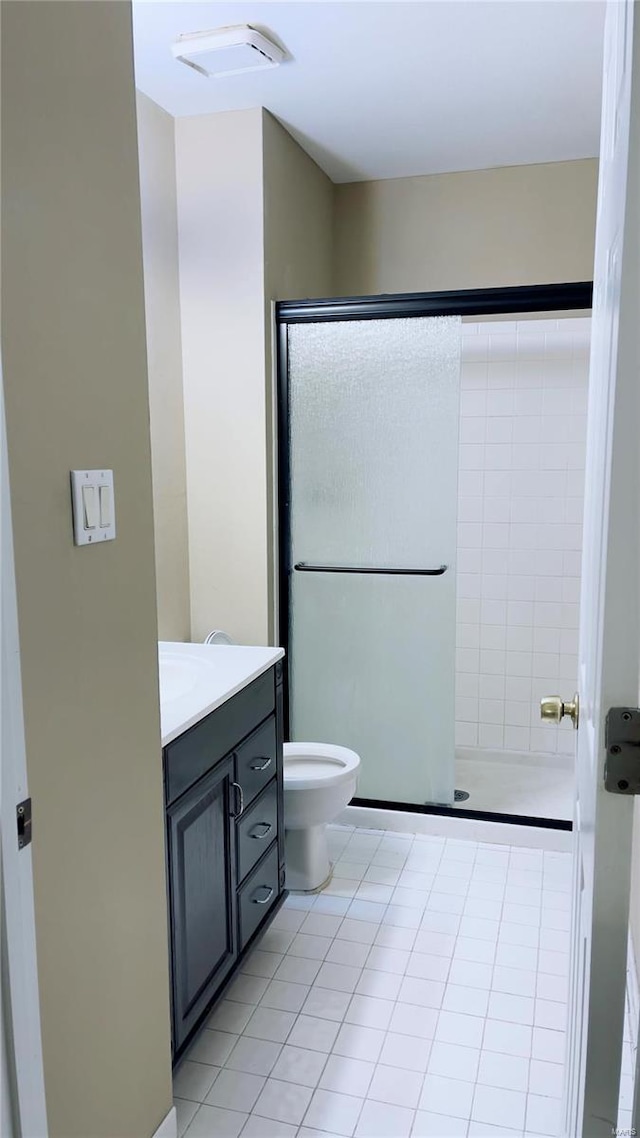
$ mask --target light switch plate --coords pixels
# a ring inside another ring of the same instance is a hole
[[[113,470],[74,470],[70,472],[73,516],[74,541],[76,545],[98,544],[104,541],[114,540],[116,535]],[[95,520],[95,525],[88,525],[82,491],[93,490],[95,497]]]

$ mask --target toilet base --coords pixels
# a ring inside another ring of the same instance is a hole
[[[329,858],[326,825],[322,824],[294,830],[285,829],[286,876],[285,885],[289,891],[310,893],[319,891],[330,879],[332,871]]]

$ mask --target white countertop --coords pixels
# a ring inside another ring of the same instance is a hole
[[[162,745],[165,746],[250,683],[285,655],[282,648],[229,645],[211,645],[176,642],[159,642],[160,698]]]

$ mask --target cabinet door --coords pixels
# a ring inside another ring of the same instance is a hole
[[[168,842],[173,984],[174,1049],[178,1050],[233,964],[237,954],[235,879],[235,824],[230,812],[230,791],[233,774],[233,758],[228,758],[220,763],[168,811]]]

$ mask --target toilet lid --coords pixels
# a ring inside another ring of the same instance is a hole
[[[346,748],[326,744],[294,743],[284,745],[284,776],[285,786],[294,787],[319,788],[330,784],[335,785],[354,777],[360,764],[359,756],[354,752]]]

